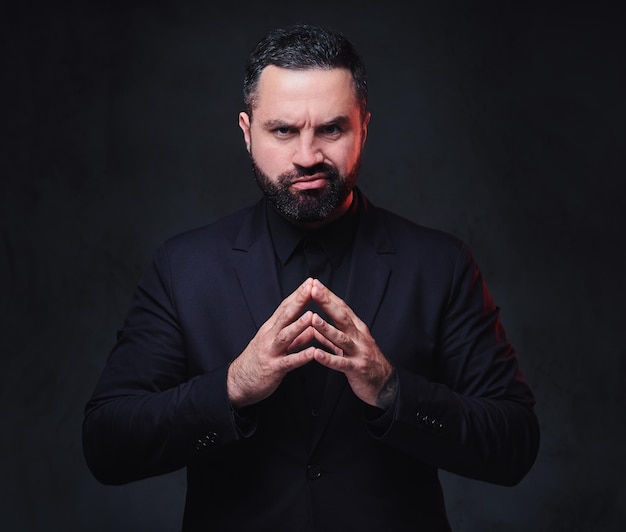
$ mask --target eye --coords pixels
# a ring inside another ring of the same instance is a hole
[[[282,138],[289,137],[293,132],[292,128],[291,128],[287,126],[281,126],[273,129],[273,133],[278,137]]]
[[[330,123],[332,124],[328,124],[324,125],[321,129],[321,134],[332,136],[337,135],[342,132],[341,131],[340,127],[335,123]]]

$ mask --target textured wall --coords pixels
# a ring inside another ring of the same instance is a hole
[[[297,21],[331,24],[351,35],[363,53],[370,75],[372,118],[360,184],[372,200],[414,220],[451,231],[472,245],[520,354],[522,369],[537,395],[543,438],[537,465],[517,488],[496,487],[442,474],[455,532],[522,531],[617,531],[626,528],[626,467],[623,455],[626,404],[625,279],[625,70],[623,29],[616,12],[591,1],[558,8],[547,2],[341,2],[319,2],[297,7],[295,2],[234,2],[225,7],[187,0],[175,2],[23,2],[0,8],[1,141],[0,146],[0,528],[13,531],[175,531],[180,524],[184,491],[183,472],[122,487],[102,487],[91,477],[83,461],[80,437],[82,410],[100,372],[135,285],[156,244],[176,232],[211,220],[258,198],[237,124],[244,56],[269,27]]]

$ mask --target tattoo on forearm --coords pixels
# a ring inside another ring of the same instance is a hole
[[[376,406],[381,409],[386,410],[394,401],[396,396],[397,390],[397,375],[394,367],[390,376],[383,386],[378,394],[376,401]]]

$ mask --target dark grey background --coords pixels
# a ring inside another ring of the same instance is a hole
[[[618,10],[595,2],[418,2],[196,2],[188,0],[175,2],[18,2],[0,7],[1,82],[0,235],[0,431],[0,528],[9,531],[175,531],[179,528],[185,487],[182,473],[120,487],[100,486],[90,475],[83,460],[80,436],[83,407],[101,370],[136,283],[157,244],[178,231],[208,222],[258,198],[237,124],[243,64],[250,47],[272,26],[299,21],[334,25],[352,37],[362,51],[370,73],[372,118],[360,184],[371,199],[416,221],[453,232],[471,244],[502,312],[505,325],[520,353],[522,369],[536,393],[543,434],[540,455],[532,472],[517,488],[496,487],[442,473],[452,523],[456,532],[521,531],[616,531],[626,529],[626,468],[623,451],[626,413],[625,282],[625,53],[623,21]]]

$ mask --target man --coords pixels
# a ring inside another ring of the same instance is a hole
[[[449,530],[437,469],[503,485],[515,485],[526,475],[536,458],[539,436],[533,396],[518,369],[517,356],[499,320],[499,313],[468,247],[453,236],[409,222],[370,203],[355,184],[369,121],[366,71],[351,42],[335,31],[302,25],[273,31],[250,53],[244,84],[245,111],[238,117],[257,181],[264,194],[260,202],[205,227],[174,237],[159,248],[136,293],[131,308],[84,415],[84,450],[89,467],[102,483],[121,484],[187,467],[188,487],[182,530],[245,531],[360,531]],[[311,247],[324,254],[318,267],[308,255]]]

